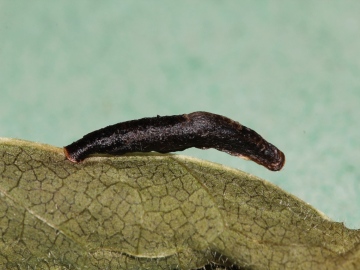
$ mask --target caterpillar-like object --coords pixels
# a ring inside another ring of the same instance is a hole
[[[164,153],[184,150],[193,147],[203,149],[213,148],[238,157],[251,160],[273,171],[278,171],[284,166],[285,160],[285,156],[283,152],[260,136],[259,134],[235,121],[223,116],[207,112],[195,112],[188,114],[177,115],[171,116],[160,116],[123,122],[94,131],[84,136],[76,142],[64,147],[64,152],[67,159],[73,162],[79,162],[91,155],[96,154],[104,154],[119,155],[131,152],[148,152],[153,151]]]

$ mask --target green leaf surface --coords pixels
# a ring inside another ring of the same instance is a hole
[[[360,231],[348,229],[341,223],[331,221],[309,205],[268,182],[238,170],[196,159],[178,155],[146,154],[135,154],[116,157],[92,157],[77,165],[66,160],[61,148],[30,142],[2,138],[0,144],[0,269],[197,269],[210,264],[229,269],[360,269]]]

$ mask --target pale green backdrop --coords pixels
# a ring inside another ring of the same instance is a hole
[[[351,228],[360,228],[360,1],[354,1],[159,1],[0,1],[0,136],[19,138],[61,146],[66,145],[88,132],[117,122],[149,116],[179,114],[202,110],[226,115],[257,131],[285,152],[288,161],[281,172],[271,172],[255,164],[215,151],[188,150],[182,153],[235,167],[267,179],[316,207],[334,220],[342,221]]]

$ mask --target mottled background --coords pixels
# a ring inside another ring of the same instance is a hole
[[[360,1],[176,1],[10,1],[0,0],[0,137],[13,137],[61,146],[68,144],[88,132],[117,122],[149,116],[178,114],[204,110],[228,116],[257,131],[287,154],[287,162],[282,172],[271,172],[251,162],[241,160],[216,151],[188,150],[182,153],[235,167],[267,179],[311,204],[336,221],[343,221],[350,228],[360,228]]]

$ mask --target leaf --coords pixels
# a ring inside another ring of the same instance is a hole
[[[66,160],[61,149],[46,145],[12,139],[0,139],[0,267],[8,269],[195,269],[205,265],[233,269],[360,269],[360,231],[348,229],[342,224],[331,221],[309,205],[268,182],[243,172],[201,160],[177,155],[137,154],[114,157],[93,157],[77,165]]]

